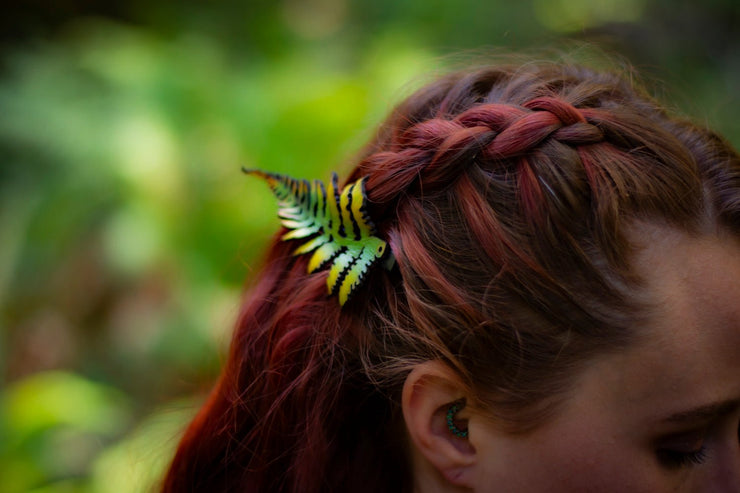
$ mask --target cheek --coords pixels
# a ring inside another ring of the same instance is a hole
[[[665,476],[657,469],[648,453],[627,444],[624,437],[614,436],[594,423],[586,421],[576,421],[525,437],[490,437],[490,441],[482,447],[480,456],[486,464],[478,483],[482,488],[475,491],[495,492],[499,491],[516,492],[546,491],[558,493],[563,492],[652,492],[673,491],[677,485],[675,480],[668,484]]]
[[[639,491],[654,491],[654,488],[643,489],[648,479],[645,473],[643,460],[635,461],[635,453],[629,453],[608,438],[600,440],[596,436],[580,437],[572,436],[562,438],[559,443],[544,443],[537,453],[543,466],[539,475],[540,485],[549,480],[555,491],[592,491],[596,492]]]

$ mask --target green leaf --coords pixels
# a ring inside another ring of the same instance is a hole
[[[309,274],[327,265],[331,265],[327,279],[328,293],[338,294],[340,304],[344,305],[354,291],[361,283],[371,266],[385,254],[387,243],[376,236],[375,227],[366,211],[366,196],[364,188],[364,178],[345,186],[341,193],[338,192],[337,175],[333,173],[328,192],[321,181],[316,180],[312,184],[305,180],[298,180],[284,175],[252,169],[244,169],[244,173],[258,176],[266,181],[278,199],[281,222],[289,231],[283,235],[282,240],[309,239],[293,251],[296,256],[314,251],[308,265]]]

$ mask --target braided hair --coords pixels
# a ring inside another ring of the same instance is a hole
[[[630,233],[635,224],[657,222],[695,235],[708,228],[721,228],[740,235],[740,159],[730,145],[711,132],[669,114],[628,78],[576,66],[552,64],[492,67],[449,75],[418,91],[395,109],[363,152],[347,181],[366,177],[368,211],[397,261],[393,270],[375,269],[360,290],[343,308],[326,296],[323,275],[306,275],[306,258],[291,256],[291,246],[276,240],[271,247],[262,274],[242,307],[226,367],[210,399],[187,430],[164,484],[164,491],[411,491],[412,485],[399,395],[409,369],[419,362],[438,358],[457,371],[478,405],[515,432],[524,432],[545,422],[566,395],[579,368],[593,356],[624,347],[639,337],[639,322],[645,311],[640,291],[642,281],[630,264],[634,248]]]

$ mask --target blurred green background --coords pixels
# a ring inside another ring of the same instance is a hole
[[[245,281],[257,266],[264,243],[278,229],[274,201],[263,184],[240,175],[241,164],[326,180],[331,169],[346,170],[345,163],[372,134],[375,125],[405,94],[451,64],[490,53],[559,46],[588,61],[595,47],[622,56],[659,85],[659,95],[740,143],[740,119],[736,118],[740,80],[740,6],[736,0],[487,0],[394,0],[156,1],[30,0],[5,9],[0,29],[0,492],[135,492],[155,489],[182,429],[219,373]]]

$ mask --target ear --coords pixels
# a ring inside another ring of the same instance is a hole
[[[452,369],[440,361],[435,360],[422,363],[416,366],[407,377],[402,391],[402,409],[407,428],[414,446],[414,466],[426,471],[428,464],[449,483],[458,486],[473,487],[473,471],[476,461],[476,450],[466,438],[461,438],[452,433],[447,425],[447,412],[454,403],[465,397],[462,382]],[[456,420],[464,422],[467,417],[464,409],[456,414]],[[418,464],[419,459],[427,464]]]

